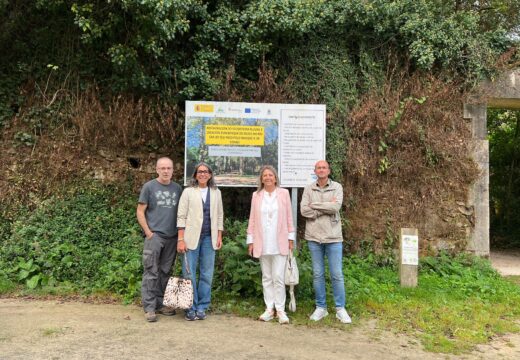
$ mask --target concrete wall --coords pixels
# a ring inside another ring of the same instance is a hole
[[[471,154],[480,171],[479,177],[473,184],[468,193],[468,207],[473,209],[475,224],[468,238],[467,250],[481,256],[489,256],[490,250],[490,238],[489,185],[489,144],[487,138],[487,108],[495,108],[520,110],[520,68],[503,73],[495,80],[489,80],[483,83],[476,94],[464,105],[464,118],[471,119],[472,125]]]

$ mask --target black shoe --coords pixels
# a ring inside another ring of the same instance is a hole
[[[190,321],[198,320],[197,319],[197,317],[195,311],[191,310],[187,311],[186,310],[185,316],[185,320]]]

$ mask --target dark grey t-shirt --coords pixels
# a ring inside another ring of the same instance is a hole
[[[164,185],[155,179],[144,184],[140,194],[138,202],[147,205],[145,216],[149,227],[152,232],[164,237],[175,237],[177,234],[177,227],[176,225],[178,205],[182,189],[178,184],[172,181],[169,185]]]

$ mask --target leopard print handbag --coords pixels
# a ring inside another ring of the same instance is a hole
[[[188,309],[192,306],[193,302],[193,290],[192,281],[188,279],[178,276],[173,276],[169,278],[165,291],[163,299],[163,305],[169,307],[176,309]],[[184,252],[184,257],[186,269],[188,276],[190,275],[187,256]],[[175,269],[175,263],[172,268]]]

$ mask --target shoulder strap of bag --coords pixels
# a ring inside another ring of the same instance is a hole
[[[190,250],[186,250],[188,251],[184,252],[184,262],[187,274],[190,275],[190,273],[188,261],[187,252]],[[176,254],[174,262],[172,266],[171,271],[172,276],[176,275],[175,274],[175,267],[177,259],[177,254]]]

